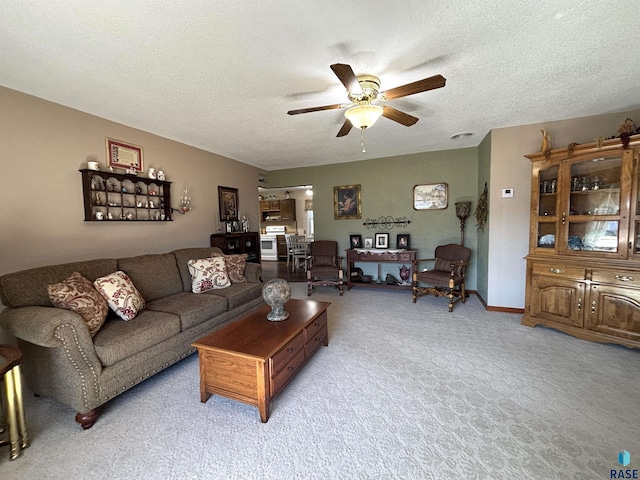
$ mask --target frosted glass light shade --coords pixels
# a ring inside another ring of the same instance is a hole
[[[368,128],[374,125],[377,120],[383,113],[383,109],[381,106],[373,105],[359,105],[348,109],[345,113],[345,117],[350,120],[352,125],[357,128]]]

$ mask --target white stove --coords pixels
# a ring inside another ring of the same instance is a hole
[[[277,242],[277,235],[285,235],[286,227],[284,226],[274,226],[270,225],[265,227],[265,233],[260,235],[261,249],[261,260],[272,261],[278,261]]]

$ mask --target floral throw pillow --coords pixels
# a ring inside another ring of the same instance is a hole
[[[94,285],[107,302],[109,306],[118,316],[124,320],[131,320],[144,308],[146,304],[144,299],[128,276],[123,271],[117,271],[109,275],[96,279]]]
[[[220,257],[197,259],[188,261],[188,266],[189,272],[192,278],[192,293],[202,293],[210,290],[226,288],[231,285],[226,269],[224,259]]]
[[[88,326],[89,332],[92,337],[100,330],[106,318],[109,308],[106,301],[94,287],[91,281],[82,276],[79,272],[73,272],[70,276],[60,283],[51,284],[47,286],[48,294],[52,304],[56,307],[70,310],[80,315]]]
[[[226,271],[232,283],[244,283],[248,281],[244,275],[245,274],[247,254],[243,254],[221,255],[213,252],[212,258],[220,257],[224,258]]]

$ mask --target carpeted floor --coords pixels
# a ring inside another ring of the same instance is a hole
[[[0,450],[0,479],[419,479],[610,479],[610,470],[618,468],[617,453],[624,449],[631,452],[631,469],[640,465],[640,381],[640,351],[586,342],[549,329],[522,327],[519,315],[486,312],[475,296],[448,314],[445,299],[422,298],[412,305],[409,292],[354,289],[341,297],[332,288],[321,288],[311,299],[332,301],[329,311],[329,346],[321,349],[273,403],[269,423],[261,424],[256,408],[213,395],[205,405],[199,402],[198,363],[194,355],[111,401],[94,427],[84,432],[74,421],[74,411],[53,401],[26,395],[27,420],[33,443],[19,459],[9,462],[7,448]],[[306,298],[305,283],[293,283],[293,298]]]

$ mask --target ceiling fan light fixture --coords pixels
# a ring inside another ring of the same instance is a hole
[[[377,120],[383,113],[383,107],[369,104],[362,105],[358,105],[348,109],[345,113],[345,116],[355,128],[369,128],[374,125]]]

